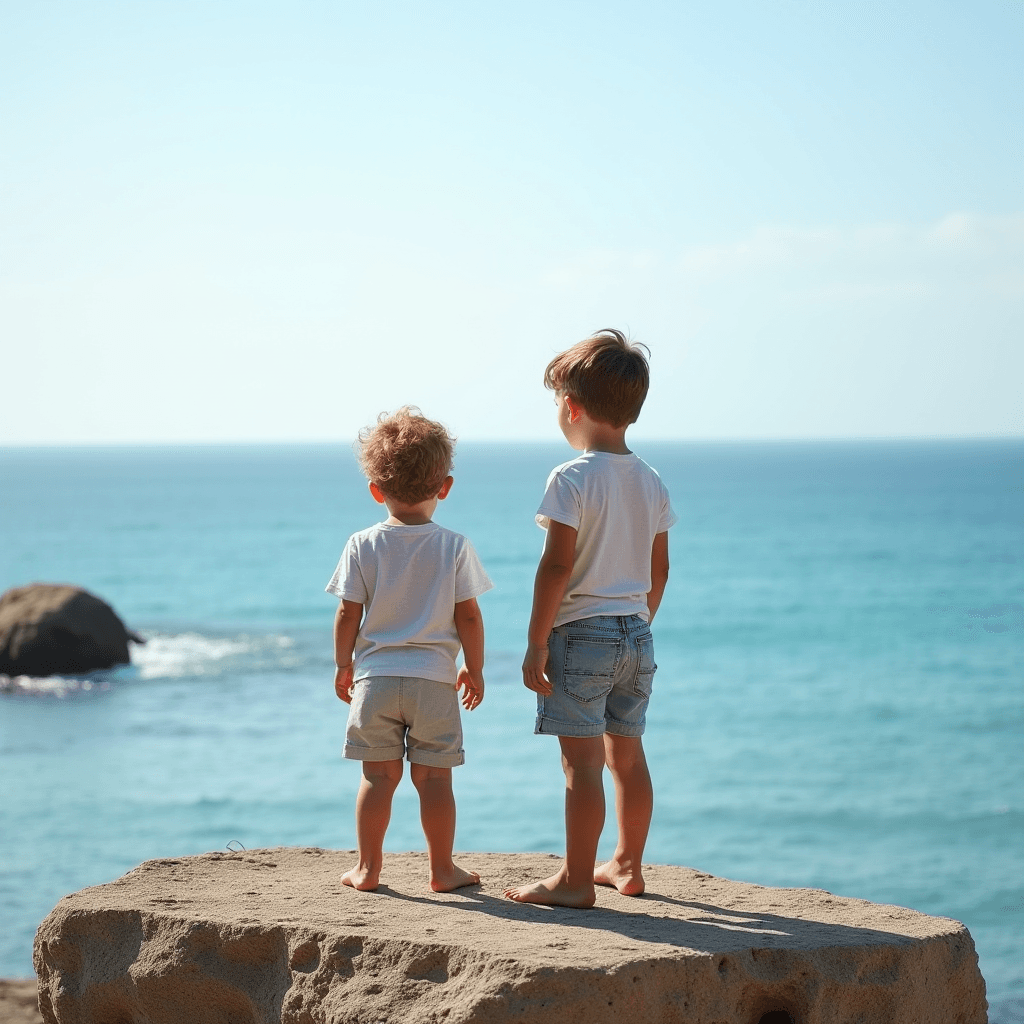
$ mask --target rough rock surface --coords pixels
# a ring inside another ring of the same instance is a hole
[[[504,1024],[640,1024],[774,1024],[790,1018],[797,1024],[985,1024],[985,990],[971,936],[959,922],[807,889],[777,889],[724,880],[683,867],[645,866],[648,892],[634,900],[601,888],[596,909],[581,911],[514,904],[501,896],[502,887],[549,874],[557,860],[544,854],[462,854],[459,863],[481,872],[485,882],[447,895],[428,891],[425,854],[387,855],[380,889],[363,894],[341,884],[340,875],[354,862],[351,852],[283,848],[146,862],[117,881],[63,898],[37,931],[34,953],[41,1013],[50,1024],[263,1024],[271,1021],[292,1024]]]
[[[73,585],[35,583],[6,591],[0,598],[0,674],[12,676],[22,675],[38,677],[86,672],[128,663],[130,659],[128,643],[140,639],[129,632],[111,607],[93,594]]]

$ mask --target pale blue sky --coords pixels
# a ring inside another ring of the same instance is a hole
[[[381,410],[412,401],[466,438],[557,437],[541,370],[555,352],[602,326],[623,326],[652,349],[653,390],[634,435],[661,438],[979,435],[1024,433],[1024,2],[928,3],[383,3],[0,0],[0,337],[5,388],[0,443],[348,439]]]

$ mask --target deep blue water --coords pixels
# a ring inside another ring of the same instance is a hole
[[[672,579],[655,627],[659,669],[646,739],[658,801],[647,858],[772,885],[814,887],[962,919],[975,937],[996,1021],[1011,1021],[1024,1004],[1024,441],[637,444],[667,482],[681,522],[671,531]],[[29,976],[34,927],[65,892],[112,879],[145,859],[221,849],[232,839],[251,847],[288,844],[353,848],[352,807],[359,769],[339,757],[345,709],[333,696],[330,627],[336,602],[322,591],[347,536],[379,516],[345,446],[0,450],[0,589],[38,579],[82,584],[112,603],[129,625],[151,639],[130,667],[83,680],[9,681],[0,695],[0,976]],[[532,519],[549,468],[572,454],[562,445],[463,445],[457,455],[455,487],[436,519],[470,536],[497,586],[480,600],[488,627],[487,697],[479,711],[465,717],[467,765],[455,772],[462,850],[562,850],[562,780],[554,741],[532,735],[533,707],[517,676],[541,536]],[[400,788],[388,841],[392,850],[422,847],[413,790]]]

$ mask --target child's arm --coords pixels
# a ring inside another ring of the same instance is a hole
[[[454,604],[454,621],[463,651],[464,663],[458,674],[456,689],[463,688],[462,703],[467,710],[473,710],[482,702],[484,694],[483,666],[484,662],[484,629],[482,617],[476,598]]]
[[[663,532],[656,535],[652,546],[651,563],[651,573],[652,587],[647,596],[647,601],[649,612],[649,622],[652,622],[662,599],[669,575],[668,532]]]
[[[337,696],[346,703],[351,703],[351,690],[353,683],[353,667],[352,663],[354,646],[363,613],[363,605],[358,603],[342,599],[339,603],[334,626],[334,654],[336,666],[335,689]]]
[[[574,565],[577,529],[549,519],[544,548],[535,579],[533,606],[528,636],[528,649],[522,666],[524,685],[536,692],[549,695],[552,691],[551,685],[545,674],[548,657],[548,639],[570,575]]]

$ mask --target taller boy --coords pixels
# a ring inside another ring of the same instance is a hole
[[[638,417],[649,387],[649,368],[644,353],[617,330],[603,330],[556,357],[545,370],[544,385],[554,391],[559,426],[571,446],[584,454],[552,470],[536,520],[547,535],[536,577],[526,657],[523,664],[524,684],[539,695],[536,732],[559,736],[566,783],[566,857],[559,872],[544,880],[505,891],[515,901],[581,907],[595,904],[595,883],[613,886],[627,896],[644,892],[641,862],[652,815],[653,793],[641,739],[655,668],[651,627],[668,579],[668,530],[677,520],[659,475],[625,446],[625,431]],[[606,816],[602,775],[606,763],[615,785],[618,839],[615,855],[606,863],[595,866],[597,847]]]

